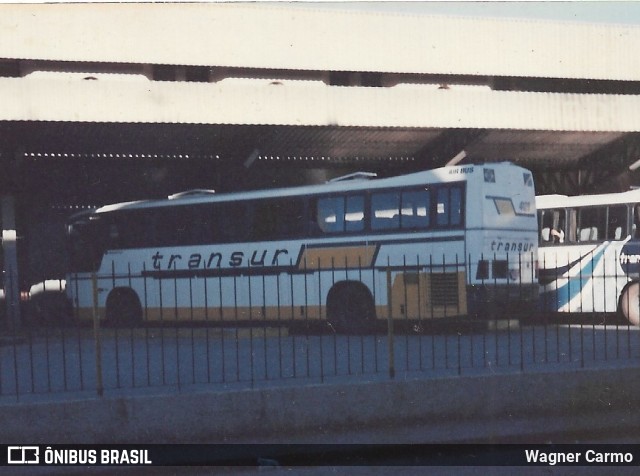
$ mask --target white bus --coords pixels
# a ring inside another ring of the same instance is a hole
[[[640,324],[640,309],[639,305],[640,289],[640,189],[625,192],[597,195],[575,196],[551,195],[537,197],[536,202],[540,226],[539,273],[541,288],[540,302],[545,311],[573,313],[618,313],[635,325]]]
[[[414,320],[481,314],[487,306],[502,309],[511,302],[517,310],[536,305],[538,289],[534,268],[537,255],[537,228],[534,187],[531,172],[508,163],[448,167],[385,179],[371,179],[360,173],[322,184],[292,188],[219,194],[205,191],[178,194],[167,199],[114,204],[72,218],[68,226],[71,268],[65,287],[79,318],[90,318],[94,302],[93,289],[96,285],[98,315],[114,323],[168,320],[205,320],[223,323],[327,320],[336,329],[354,329],[386,317]]]

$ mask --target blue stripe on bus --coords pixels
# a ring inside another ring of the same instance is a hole
[[[558,311],[581,293],[584,285],[587,281],[593,277],[594,270],[603,257],[606,249],[609,245],[604,245],[596,254],[590,253],[592,257],[586,261],[580,270],[577,276],[572,277],[568,275],[566,284],[548,291],[543,291],[540,295],[540,306],[546,311]],[[582,261],[588,255],[585,255],[577,261]]]

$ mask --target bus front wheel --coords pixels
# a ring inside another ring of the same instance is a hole
[[[109,295],[106,302],[106,306],[105,317],[108,324],[116,326],[133,326],[142,322],[142,307],[139,299],[135,292],[128,288],[115,288]]]
[[[327,318],[331,326],[338,332],[342,332],[351,333],[364,331],[371,323],[375,321],[375,307],[372,295],[366,286],[361,283],[345,281],[337,283],[331,288],[327,297]]]
[[[640,282],[636,281],[629,284],[625,287],[621,295],[619,303],[619,310],[623,317],[632,325],[636,326],[640,325]]]

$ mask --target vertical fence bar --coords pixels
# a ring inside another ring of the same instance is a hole
[[[59,330],[61,339],[62,359],[63,386],[64,391],[68,391],[68,384],[67,361],[67,353],[66,330],[65,326],[63,324]],[[46,278],[43,282],[43,295],[46,296],[47,289],[46,288]],[[47,309],[43,309],[43,312],[47,313],[50,311]],[[18,291],[17,296],[21,295]],[[54,323],[59,325],[61,323]],[[17,304],[20,305],[20,303]]]
[[[388,294],[387,303],[387,329],[388,351],[388,363],[389,379],[395,379],[395,366],[394,343],[394,329],[392,313],[393,312],[392,301],[392,277],[389,256],[387,259],[387,296]]]
[[[379,356],[378,347],[378,320],[374,324],[373,336],[374,358],[374,373],[377,375],[379,372],[378,354]],[[374,263],[371,268],[371,273],[373,292],[374,307],[378,308],[376,304],[378,301],[377,296],[378,298],[377,282],[378,272]],[[377,310],[376,313],[377,316]]]
[[[263,345],[264,365],[264,375],[266,380],[269,380],[269,367],[268,362],[269,360],[267,352],[267,334],[266,323],[262,330],[262,334],[263,338],[262,341]],[[267,314],[266,310],[267,302],[267,286],[266,277],[263,272],[262,277],[262,318],[265,322],[267,319]]]
[[[445,369],[449,369],[449,337],[448,332],[445,332],[443,336],[444,340],[444,351],[445,365]],[[447,300],[446,295],[443,298],[443,311],[444,315],[443,318],[446,323],[447,317]],[[443,252],[442,259],[442,278],[444,279],[445,274],[446,270],[445,266],[446,260],[445,254]]]
[[[556,333],[556,362],[559,363],[561,358],[560,343],[560,338],[559,325],[556,321],[555,325]],[[555,289],[555,294],[556,302],[554,305],[554,313],[560,310],[558,307],[558,279],[554,279]],[[555,266],[556,278],[558,271],[558,254],[555,254]],[[570,282],[568,272],[567,273],[567,281],[568,295],[570,295]],[[569,259],[569,255],[567,251],[567,259]],[[568,264],[571,261],[567,261]]]
[[[321,258],[318,258],[317,269],[318,267],[318,306],[319,318],[323,317],[322,316],[322,289]],[[319,340],[320,346],[320,381],[324,383],[324,359],[323,338],[323,334],[321,331]],[[325,324],[326,322],[326,316],[325,317]]]
[[[530,306],[529,299],[530,296],[526,293],[526,291],[523,287],[523,272],[522,253],[518,253],[518,270],[519,292],[520,302],[526,302],[525,306]],[[520,319],[519,331],[520,345],[520,371],[524,373],[524,346],[523,327],[522,316]],[[530,315],[530,310],[525,308],[525,318],[529,319]],[[535,353],[535,347],[534,350]]]
[[[338,333],[334,332],[333,337],[333,352],[334,376],[338,376],[338,366],[337,343],[337,334]],[[330,291],[335,284],[335,260],[333,256],[331,258],[331,287]],[[349,304],[345,303],[346,308],[349,309]],[[347,301],[349,298],[349,294],[347,294]],[[328,312],[328,308],[326,311]]]
[[[469,307],[469,303],[467,300],[467,318],[469,322],[469,334],[470,338],[469,342],[470,358],[470,367],[472,370],[475,366],[475,360],[474,337],[472,316]],[[472,271],[471,254],[467,255],[466,257],[467,261],[465,265],[465,271],[467,274],[466,284],[471,282]],[[468,295],[471,293],[467,293],[467,297]]]
[[[407,330],[408,329],[409,315],[408,294],[407,287],[407,268],[406,255],[403,255],[403,266],[402,271],[403,287],[404,309],[404,325],[405,329],[403,329],[404,334],[405,346],[405,372],[409,371],[410,367],[409,356],[409,334]]]
[[[161,273],[158,277],[159,303],[159,311],[161,351],[161,362],[162,384],[166,386],[166,372],[165,339],[164,312],[164,304],[163,287],[162,283],[163,279]]]
[[[191,354],[192,384],[196,383],[195,345],[194,326],[194,310],[193,287],[193,280],[198,278],[193,276],[189,276],[189,304],[190,320]]]
[[[350,377],[352,375],[351,364],[351,350],[350,346],[351,342],[351,332],[347,332],[346,339],[346,347],[347,369],[347,373]],[[348,258],[345,254],[344,261],[345,280],[347,281],[349,280],[348,269]]]
[[[218,290],[220,325],[220,334],[221,356],[221,373],[222,371],[221,380],[223,383],[226,382],[226,364],[225,341],[224,311],[223,304],[223,295],[222,280],[222,276],[220,273],[218,276]]]
[[[423,358],[422,360],[423,352],[423,327],[422,318],[423,320],[422,311],[422,297],[421,274],[420,257],[419,253],[416,257],[416,270],[418,282],[417,295],[418,323],[417,327],[418,343],[419,364],[418,368],[421,372],[423,369]]]
[[[461,339],[462,335],[461,334],[462,328],[459,321],[456,329],[457,337],[457,353],[458,375],[462,375],[461,350]],[[457,280],[458,280],[459,266],[459,257],[457,252],[456,254],[455,260],[456,262],[455,270],[456,272],[456,286],[459,286]],[[460,315],[459,305],[460,299],[458,296],[458,315]]]
[[[5,305],[12,306],[10,317],[8,312],[7,315],[10,329],[13,336],[12,341],[15,386],[16,390],[16,400],[19,400],[20,391],[19,380],[19,373],[17,349],[18,328],[20,324],[19,318],[19,309],[17,309],[20,304],[20,292],[13,289],[16,279],[12,277],[10,280],[8,293],[5,295],[10,299],[5,299]],[[14,271],[11,267],[9,270],[9,274],[11,277]],[[18,303],[13,300],[18,298]],[[66,377],[65,379],[65,388],[66,386]]]
[[[433,260],[433,254],[429,254],[429,272],[430,290],[429,294],[430,298],[430,315],[431,319],[430,323],[431,337],[431,348],[432,366],[432,370],[435,370],[436,366],[436,340],[433,325],[435,317],[435,308],[433,292],[434,267]]]
[[[235,335],[235,341],[236,347],[235,351],[236,359],[236,381],[240,383],[240,360],[238,324],[239,312],[238,313],[237,286],[237,277],[234,273],[233,277],[234,299],[234,313],[235,321],[234,325]]]
[[[250,370],[250,381],[252,389],[254,386],[254,359],[253,336],[253,316],[252,318],[253,310],[253,305],[251,283],[251,272],[249,272],[247,277],[248,289],[249,308],[248,312],[249,332],[249,348]],[[265,379],[268,380],[268,372],[265,376]]]
[[[119,343],[119,336],[118,325],[114,325],[114,347],[115,353],[116,375],[116,388],[121,388],[120,381],[120,366]],[[115,262],[113,259],[111,262],[111,289],[114,289],[116,286],[116,281]],[[121,316],[117,316],[115,319],[115,322],[121,322]]]
[[[281,300],[280,295],[281,291],[280,284],[280,275],[278,272],[276,275],[276,290],[277,294],[276,307],[276,315],[278,334],[278,345],[279,367],[279,377],[283,379],[283,358],[282,335],[281,324],[280,320],[281,314]],[[263,276],[263,302],[266,302],[266,292],[265,288],[264,275]],[[266,335],[266,331],[265,334],[265,353],[267,344]]]
[[[180,311],[178,306],[178,300],[179,296],[178,289],[177,264],[175,261],[173,265],[174,275],[174,327],[175,336],[176,358],[176,380],[177,386],[179,393],[181,390],[181,376],[180,353],[180,340],[179,333],[180,329],[179,316]]]
[[[148,326],[145,326],[145,353],[146,359],[147,381],[147,386],[151,386],[151,373],[150,362],[149,339],[149,330]],[[148,304],[148,295],[147,280],[146,265],[143,261],[143,281],[144,303],[144,321],[146,325],[149,321]]]
[[[290,295],[291,304],[290,309],[291,314],[289,320],[288,332],[287,334],[292,347],[291,351],[292,355],[292,375],[295,380],[297,377],[297,360],[296,335],[292,334],[291,330],[294,325],[294,320],[296,319],[295,312],[294,286],[294,282],[293,273],[289,273]],[[294,262],[290,258],[290,268],[293,269]]]
[[[304,275],[304,308],[305,322],[306,356],[306,376],[309,377],[311,376],[310,362],[310,349],[309,326],[309,306],[308,283],[308,272],[307,259],[305,255],[303,264],[304,270],[303,277]]]
[[[365,340],[364,336],[365,330],[363,329],[360,333],[360,350],[361,374],[365,374],[365,361],[364,344]],[[362,259],[360,255],[358,257],[358,277],[360,282],[363,282],[362,269]],[[374,300],[374,315],[373,317],[374,321],[373,325],[375,326],[375,317],[376,313],[375,308],[375,298]]]
[[[131,325],[130,330],[130,341],[131,363],[131,378],[132,388],[136,388],[135,377],[136,373],[135,368],[135,348],[134,329],[134,325]],[[130,289],[133,289],[132,282],[131,264],[128,262],[128,284]]]
[[[96,387],[96,390],[99,397],[103,397],[104,391],[102,368],[100,329],[98,305],[98,285],[96,272],[91,274],[92,284],[92,299],[93,329],[95,348]]]
[[[495,364],[497,368],[500,364],[499,334],[498,325],[498,317],[496,305],[497,291],[497,283],[496,268],[497,254],[494,253],[493,258],[492,270],[493,284],[493,296],[488,296],[491,301],[489,305],[492,314],[491,318],[494,324]]]
[[[487,324],[490,316],[486,316],[486,309],[483,309],[482,297],[484,293],[486,293],[485,281],[488,274],[489,267],[484,257],[484,253],[481,253],[477,269],[481,270],[480,263],[482,263],[482,272],[480,275],[480,292],[476,293],[476,302],[477,312]],[[485,326],[485,330],[482,334],[482,346],[483,364],[483,368],[487,368],[488,364],[487,355],[488,354],[487,347],[487,330]],[[484,268],[486,264],[486,273]]]
[[[209,310],[209,303],[208,280],[208,276],[205,272],[203,281],[204,301],[205,334],[205,351],[206,363],[207,383],[212,383],[211,374],[210,335]],[[203,261],[203,266],[207,267],[206,266]],[[222,333],[222,328],[220,328],[220,332]]]

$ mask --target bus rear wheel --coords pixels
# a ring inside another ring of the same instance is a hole
[[[135,292],[128,288],[115,288],[109,295],[106,302],[105,318],[108,324],[119,327],[139,325],[142,321],[142,307],[139,299]]]
[[[375,307],[372,295],[366,286],[358,282],[350,282],[346,281],[337,283],[331,288],[327,297],[327,318],[330,324],[337,332],[346,333],[351,333],[362,332],[375,321]]]
[[[640,325],[640,282],[636,281],[629,284],[625,287],[621,295],[619,303],[619,310],[623,317],[632,325],[636,326]]]

